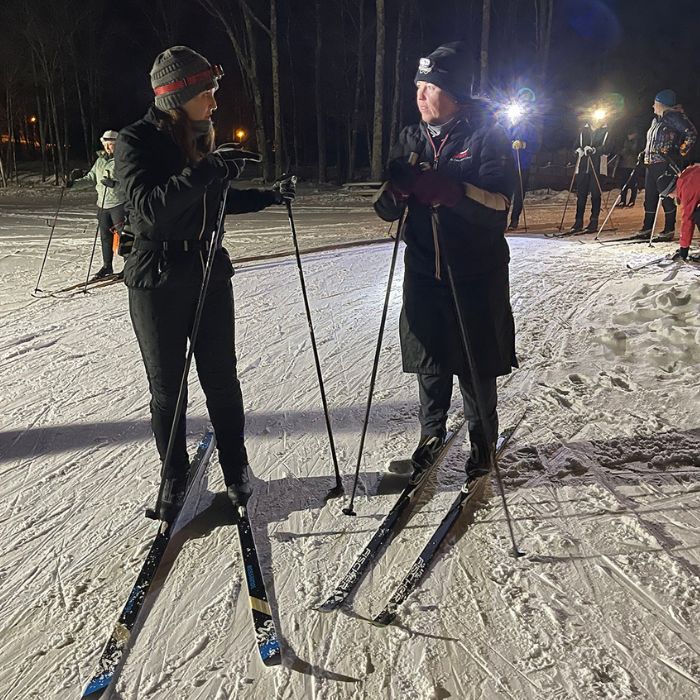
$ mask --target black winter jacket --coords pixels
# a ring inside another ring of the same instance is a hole
[[[437,208],[440,227],[449,243],[449,253],[455,279],[484,276],[491,270],[507,265],[510,259],[508,246],[504,237],[507,220],[507,209],[515,184],[515,170],[510,139],[504,128],[496,124],[475,128],[463,117],[453,124],[437,149],[424,122],[404,128],[390,154],[390,162],[395,159],[406,162],[411,153],[418,153],[418,163],[428,162],[432,167],[466,185],[474,185],[479,191],[470,195],[467,188],[461,201],[454,207],[441,206]],[[408,271],[424,276],[440,277],[440,261],[433,234],[430,207],[422,205],[412,195],[408,201],[408,211],[404,232],[406,245],[405,264]],[[403,210],[403,205],[397,203],[389,190],[375,202],[375,212],[386,221],[398,220]],[[492,197],[483,200],[482,192]],[[493,208],[494,200],[499,207]]]
[[[225,183],[218,178],[218,168],[207,157],[194,166],[188,164],[184,155],[162,124],[165,115],[152,105],[143,118],[120,131],[115,151],[115,172],[125,196],[129,231],[136,236],[134,250],[125,263],[125,281],[128,287],[153,288],[171,285],[198,285],[201,280],[206,251],[198,249],[193,252],[138,249],[139,241],[182,241],[211,240]],[[278,201],[277,194],[269,190],[252,189],[238,190],[230,187],[227,197],[226,213],[232,214],[258,211]],[[228,252],[223,247],[215,253],[212,281],[228,279],[233,272]]]
[[[666,162],[666,158],[677,159],[681,156],[681,146],[684,154],[691,150],[697,139],[697,129],[682,110],[676,109],[667,109],[661,117],[655,115],[648,130],[644,158],[645,165]]]
[[[593,168],[596,173],[600,173],[601,167],[601,156],[610,154],[610,148],[608,126],[603,126],[593,129],[589,124],[585,124],[578,137],[573,148],[582,150],[589,146],[595,149],[595,153],[581,156],[579,163],[578,173],[590,173]]]

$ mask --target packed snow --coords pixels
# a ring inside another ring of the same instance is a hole
[[[229,219],[226,245],[241,262],[234,278],[239,369],[247,412],[247,443],[256,479],[250,510],[264,574],[283,644],[283,665],[269,670],[259,663],[236,535],[216,458],[191,503],[145,606],[147,615],[126,657],[113,697],[129,700],[424,698],[700,698],[700,401],[700,275],[683,262],[629,273],[624,263],[645,261],[675,249],[673,244],[609,246],[539,237],[511,237],[511,281],[520,368],[499,381],[501,426],[526,415],[500,462],[510,510],[523,558],[514,560],[497,486],[476,507],[468,510],[434,565],[389,629],[370,625],[444,514],[460,486],[469,443],[463,431],[424,492],[413,516],[371,570],[346,608],[327,616],[313,610],[360,552],[396,498],[397,482],[385,472],[390,460],[409,456],[418,437],[416,378],[402,374],[397,330],[403,267],[398,264],[356,504],[357,518],[341,514],[346,499],[323,501],[334,479],[295,258],[249,258],[292,251],[285,212],[270,211]],[[0,494],[0,697],[11,699],[78,698],[126,599],[157,526],[142,515],[156,493],[159,464],[150,430],[146,377],[131,327],[124,285],[48,295],[85,278],[94,232],[93,208],[88,201],[67,198],[55,231],[37,298],[33,296],[56,204],[47,200],[18,201],[0,200],[0,280],[2,287]],[[296,224],[304,249],[373,238],[376,244],[305,254],[304,267],[345,488],[351,485],[392,247],[367,203],[306,204],[300,196]],[[203,397],[195,380],[191,381],[188,433],[192,450],[208,424]],[[560,202],[538,214],[553,229],[562,213]],[[455,391],[455,420],[461,401]]]

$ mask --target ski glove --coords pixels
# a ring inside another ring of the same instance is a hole
[[[116,180],[110,177],[105,177],[101,180],[101,184],[106,187],[110,188],[114,188],[116,186],[117,182]]]
[[[512,148],[515,150],[519,150],[526,149],[526,142],[522,140],[514,140],[512,143]]]
[[[458,182],[434,170],[429,170],[420,173],[413,186],[412,193],[419,202],[424,205],[431,205],[435,206],[440,205],[451,207],[455,206],[462,198],[464,194],[463,186]]]
[[[239,149],[232,144],[223,144],[207,157],[208,161],[217,168],[218,177],[225,180],[232,180],[237,178],[242,174],[246,161],[261,162],[262,158],[260,154],[253,152]]]
[[[284,175],[272,184],[272,190],[276,193],[279,204],[286,203],[290,203],[294,201],[296,194],[296,187],[297,177],[294,175]]]
[[[585,153],[584,149],[579,147],[579,148],[576,149],[575,152],[579,157],[583,157]]]
[[[399,195],[409,195],[412,191],[416,181],[419,176],[421,171],[418,165],[409,163],[406,159],[397,159],[390,162],[388,166],[388,177],[392,190]]]
[[[584,150],[584,154],[589,156],[596,153],[596,148],[591,146],[587,146],[582,150]]]

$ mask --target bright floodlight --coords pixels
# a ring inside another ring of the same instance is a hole
[[[506,108],[507,115],[509,119],[513,124],[517,122],[523,115],[524,111],[521,105],[517,103],[512,103]]]
[[[606,117],[606,112],[604,109],[600,108],[594,111],[593,115],[593,119],[597,122],[602,122]]]

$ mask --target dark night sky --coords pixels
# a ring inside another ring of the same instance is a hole
[[[609,93],[620,93],[626,106],[616,125],[621,130],[636,121],[644,130],[651,116],[650,105],[658,89],[674,88],[690,116],[700,124],[700,52],[697,41],[700,28],[700,0],[556,0],[548,82],[543,87],[534,85],[530,74],[533,34],[531,16],[533,2],[494,0],[491,39],[493,85],[497,87],[528,85],[534,87],[546,116],[545,140],[553,147],[571,141],[576,122],[576,111]],[[148,72],[156,54],[164,48],[144,14],[142,0],[122,0],[105,5],[100,32],[102,48],[103,101],[102,110],[109,127],[118,128],[140,117],[151,98]],[[250,121],[251,111],[232,48],[216,22],[194,1],[172,3],[180,9],[172,15],[178,29],[176,43],[183,43],[203,53],[211,61],[223,64],[226,74],[218,94],[219,110],[216,119],[219,131]],[[478,57],[481,2],[468,3],[457,0],[417,0],[421,21],[414,23],[406,42],[403,74],[405,122],[415,119],[412,82],[417,59],[443,42],[462,39],[474,47],[474,58]],[[297,107],[301,120],[307,119],[311,127],[305,139],[313,145],[313,73],[314,3],[309,0],[283,0],[279,2],[281,33],[290,25]],[[329,114],[341,115],[352,78],[334,56],[324,63],[324,87],[337,103],[329,106]],[[334,6],[329,2],[323,6],[328,16],[327,49],[332,52],[340,41],[353,46],[355,39],[334,21]],[[387,71],[392,71],[396,2],[389,2]],[[283,102],[290,104],[289,55],[282,45]],[[367,45],[367,96],[371,100],[373,37]],[[364,0],[367,14],[373,22],[374,0]],[[515,23],[516,44],[506,37],[507,28]],[[270,90],[268,85],[263,91],[269,99]]]

